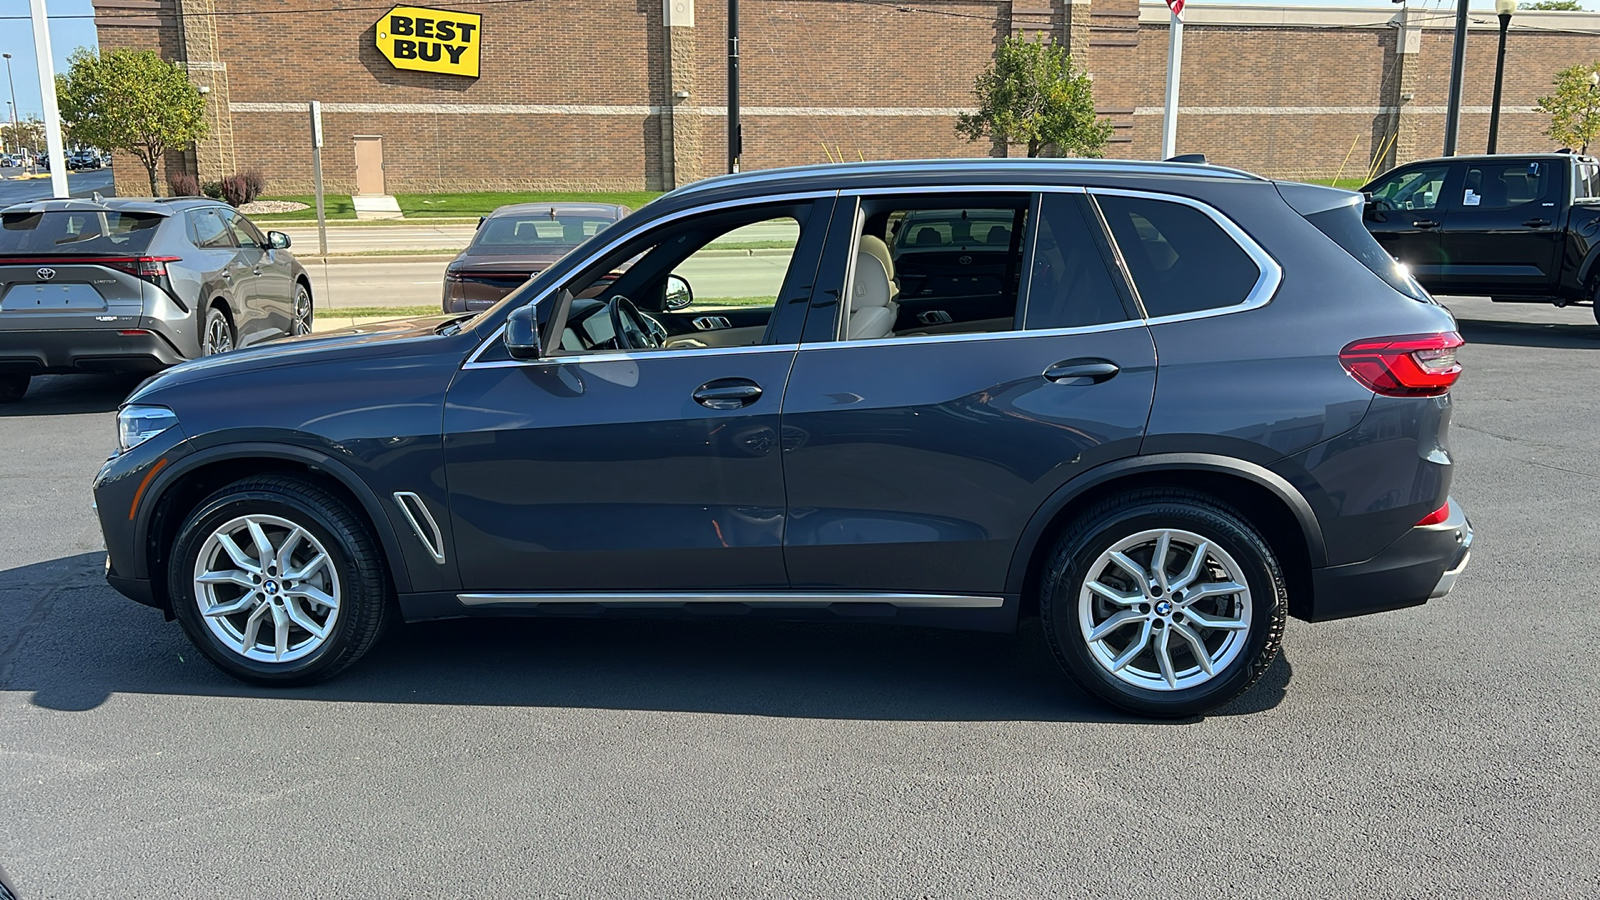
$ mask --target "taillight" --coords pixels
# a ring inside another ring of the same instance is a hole
[[[135,257],[133,258],[103,258],[90,260],[94,263],[119,270],[143,279],[154,281],[168,277],[167,263],[180,261],[181,257]]]
[[[1457,332],[1442,333],[1375,338],[1351,342],[1340,353],[1340,362],[1355,379],[1374,392],[1385,396],[1404,397],[1440,396],[1446,393],[1459,377],[1462,370],[1455,353],[1464,342]]]
[[[1440,524],[1448,518],[1449,510],[1448,500],[1444,505],[1426,516],[1417,522],[1415,526],[1428,526]]]

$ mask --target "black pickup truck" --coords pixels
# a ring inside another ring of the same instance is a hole
[[[1569,153],[1465,156],[1417,161],[1391,170],[1362,189],[1369,196],[1364,223],[1383,247],[1404,263],[1427,290],[1441,294],[1488,296],[1503,302],[1549,302],[1559,306],[1594,300],[1600,291],[1600,159]],[[1600,323],[1599,304],[1594,313]]]

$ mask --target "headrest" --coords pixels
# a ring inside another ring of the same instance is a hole
[[[858,251],[869,253],[878,259],[882,264],[892,282],[894,276],[894,267],[890,251],[886,243],[881,239],[872,235],[864,235],[859,238]]]

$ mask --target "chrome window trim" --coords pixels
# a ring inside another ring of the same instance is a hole
[[[1127,265],[1122,249],[1107,224],[1107,237],[1116,253],[1128,284],[1145,315],[1144,323],[1153,326],[1231,314],[1257,309],[1270,303],[1282,281],[1282,267],[1260,245],[1229,218],[1214,207],[1196,199],[1179,195],[1152,191],[1092,187],[1087,190],[1090,196],[1118,196],[1178,203],[1199,210],[1221,228],[1258,267],[1258,279],[1241,302],[1232,305],[1163,316],[1151,317]]]
[[[1077,185],[1063,185],[1009,183],[1005,184],[977,184],[910,186],[897,186],[877,188],[870,187],[839,189],[839,197],[866,197],[897,194],[932,194],[955,193],[972,194],[1009,193],[1086,193],[1090,188]]]
[[[1051,337],[1109,332],[1146,325],[1146,320],[1139,318],[1130,318],[1119,322],[1094,325],[1047,329],[1015,330],[955,334],[907,336],[864,340],[839,340],[824,342],[801,343],[798,348],[800,352],[828,349],[867,347],[902,346],[917,344],[970,342],[1009,339],[1013,340],[1037,337]]]
[[[733,199],[677,211],[651,220],[619,235],[572,267],[568,272],[580,272],[634,238],[656,228],[690,216],[749,206],[757,206],[805,200],[813,200],[839,196],[839,190],[832,189]],[[503,360],[479,363],[479,356],[490,346],[501,339],[505,327],[504,322],[487,336],[468,356],[462,369],[499,368],[540,364],[557,359],[565,361],[571,357],[551,357],[535,361]],[[547,287],[524,305],[536,305],[545,301],[564,284],[559,282]],[[683,348],[678,350],[649,351],[654,356],[664,353],[704,353],[708,348]]]
[[[457,601],[469,607],[516,605],[569,604],[594,604],[610,606],[673,606],[692,603],[737,604],[778,608],[823,607],[834,604],[886,604],[902,608],[996,609],[1004,605],[1004,597],[926,593],[876,593],[799,591],[787,592],[767,592],[718,593],[698,592],[604,592],[546,593],[524,592],[486,593],[459,593]]]
[[[612,351],[545,357],[535,360],[500,360],[465,364],[462,369],[485,369],[564,364],[579,364],[630,361],[689,355],[706,356],[783,352],[794,352],[800,347],[797,343],[769,345],[759,345],[719,348],[679,348],[652,350]]]

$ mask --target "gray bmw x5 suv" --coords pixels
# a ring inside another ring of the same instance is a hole
[[[283,336],[310,333],[313,311],[310,278],[288,251],[289,237],[278,232],[263,232],[228,205],[202,198],[120,199],[89,200],[44,200],[8,206],[0,216],[0,403],[21,399],[32,375],[81,372],[150,372],[185,360]]]
[[[672,192],[590,239],[488,310],[283,342],[177,366],[143,384],[118,412],[119,448],[94,483],[112,586],[176,619],[208,658],[243,680],[289,686],[327,678],[363,656],[388,620],[511,615],[740,615],[1006,630],[1035,615],[1063,668],[1094,696],[1145,716],[1187,716],[1211,710],[1247,689],[1276,658],[1288,615],[1316,621],[1394,610],[1445,596],[1467,562],[1473,531],[1449,493],[1453,461],[1446,437],[1460,341],[1453,320],[1367,234],[1360,195],[1191,164],[981,159],[834,165],[717,177]],[[732,232],[761,237],[736,255],[721,249]]]

